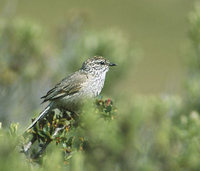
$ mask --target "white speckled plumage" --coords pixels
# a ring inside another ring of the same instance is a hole
[[[80,108],[77,107],[81,104],[80,103],[84,101],[84,99],[95,97],[99,95],[104,85],[106,74],[106,72],[104,72],[97,77],[91,74],[87,74],[87,77],[84,82],[81,83],[81,87],[78,92],[75,93],[71,95],[67,95],[62,98],[57,99],[55,104],[55,101],[53,101],[52,105],[56,105],[52,108],[60,108],[72,111],[74,111],[74,112]],[[83,71],[78,71],[81,72]]]
[[[34,121],[27,129],[31,128],[42,118],[51,110],[55,108],[57,108],[75,112],[79,110],[79,106],[84,100],[85,99],[95,97],[99,95],[100,94],[105,82],[106,74],[109,70],[110,65],[111,66],[115,66],[116,65],[109,62],[109,61],[104,58],[100,56],[96,56],[92,58],[90,58],[84,62],[80,70],[76,72],[65,78],[55,86],[55,87],[48,91],[46,95],[42,97],[44,99],[43,102],[47,102],[48,100],[50,103],[45,109]]]

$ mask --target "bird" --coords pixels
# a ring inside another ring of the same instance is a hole
[[[62,110],[70,111],[71,112],[75,112],[79,110],[80,105],[85,99],[97,97],[101,92],[103,88],[106,76],[106,74],[109,70],[109,68],[116,65],[115,63],[111,63],[110,61],[105,58],[101,56],[96,56],[89,58],[84,62],[83,63],[81,68],[77,71],[68,76],[63,79],[58,83],[43,96],[40,98],[44,101],[41,103],[48,102],[50,103],[47,106],[26,130],[26,131],[34,127],[36,123],[46,116],[49,112],[50,111],[56,108]]]

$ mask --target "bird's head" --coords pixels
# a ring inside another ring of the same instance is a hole
[[[83,70],[96,73],[96,72],[101,73],[106,73],[109,69],[109,67],[114,66],[115,66],[117,65],[108,61],[108,60],[101,56],[95,56],[93,57],[88,59],[83,63],[82,68]]]

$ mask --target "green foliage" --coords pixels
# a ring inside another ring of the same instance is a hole
[[[87,110],[83,110],[82,114],[76,114],[71,112],[61,111],[57,109],[54,110],[50,113],[44,119],[37,123],[35,127],[27,132],[24,136],[28,145],[29,141],[33,145],[29,147],[28,151],[25,143],[24,150],[26,154],[31,158],[38,161],[38,160],[42,154],[42,152],[46,149],[49,144],[54,142],[58,145],[62,146],[65,155],[64,159],[66,162],[71,158],[71,154],[75,151],[80,150],[86,150],[89,145],[89,136],[85,135],[81,135],[82,130],[87,130],[87,134],[90,129],[88,126],[93,126],[94,122],[98,123],[101,119],[101,124],[103,125],[110,120],[113,120],[114,116],[116,115],[115,108],[112,101],[110,99],[106,100],[98,99],[100,100],[96,100],[95,104],[95,108],[92,102],[91,105],[86,107]],[[36,145],[37,150],[31,147],[37,143],[34,142],[39,142],[39,145]],[[95,128],[91,128],[93,133],[96,134]],[[86,118],[90,117],[89,123]],[[92,114],[89,117],[88,114]],[[16,128],[13,125],[12,128]],[[92,118],[92,116],[96,116]]]
[[[0,164],[1,170],[28,170],[30,169],[30,165],[26,162],[26,160],[25,156],[21,155],[21,153],[19,153],[19,148],[18,150],[17,146],[19,143],[17,136],[17,134],[20,134],[17,131],[17,124],[12,124],[10,127],[10,131],[4,129],[0,129],[0,149],[1,147],[0,154]]]
[[[196,6],[195,10],[191,13],[190,18],[190,31],[189,33],[192,44],[192,50],[191,54],[188,58],[189,63],[188,66],[188,73],[186,83],[186,90],[184,93],[184,98],[185,104],[182,112],[185,113],[187,113],[193,110],[200,112],[199,102],[200,98],[200,91],[199,87],[200,79],[200,45],[200,19],[199,6]]]
[[[108,85],[112,84],[116,84],[119,82],[120,78],[127,74],[129,68],[133,68],[138,61],[141,56],[140,50],[133,47],[133,46],[127,37],[121,31],[114,29],[97,31],[84,29],[83,24],[82,17],[77,17],[72,21],[65,27],[64,31],[59,33],[61,39],[59,39],[61,43],[61,54],[60,59],[61,62],[59,66],[61,72],[73,72],[75,68],[80,67],[85,60],[89,57],[96,56],[103,56],[112,62],[117,64],[118,68],[113,72],[109,72],[107,75],[107,80],[105,85],[104,92],[107,92],[112,90]]]
[[[190,30],[190,34],[189,34],[192,41],[194,47],[197,53],[196,55],[198,55],[199,51],[200,35],[200,17],[199,6],[196,6],[195,10],[190,14],[190,21],[191,25],[189,26],[191,26]]]
[[[5,21],[1,21],[0,28],[0,78],[1,76],[0,84],[7,86],[17,81],[21,78],[30,80],[39,76],[44,70],[44,53],[41,47],[41,31],[39,27],[30,23],[20,20],[15,21],[9,21],[9,23]]]
[[[75,46],[77,50],[76,52],[81,55],[81,61],[77,54],[74,54],[74,57],[70,60],[68,68],[72,70],[74,66],[80,66],[82,62],[88,58],[88,56],[93,56],[97,55],[104,56],[110,60],[112,62],[117,64],[120,68],[114,70],[116,71],[112,72],[109,72],[107,78],[106,85],[114,84],[119,81],[119,79],[123,76],[129,71],[127,68],[132,68],[136,65],[135,64],[140,56],[139,51],[133,48],[132,47],[132,46],[126,37],[120,31],[116,30],[103,30],[105,31],[98,32],[92,31],[88,31],[84,32]],[[110,91],[109,87],[105,86],[105,92],[107,88]],[[118,77],[115,76],[117,75]]]
[[[176,97],[158,98],[154,97],[144,98],[139,97],[130,102],[133,106],[128,108],[129,104],[121,104],[126,107],[117,112],[110,100],[106,101],[99,100],[95,106],[91,103],[85,106],[78,120],[78,124],[72,125],[74,120],[65,121],[65,125],[70,126],[60,132],[52,139],[48,132],[48,122],[44,119],[44,123],[40,122],[39,127],[35,128],[31,133],[36,134],[40,144],[46,143],[48,139],[52,140],[46,149],[40,160],[40,170],[61,170],[65,169],[70,170],[112,170],[116,169],[121,170],[195,170],[200,167],[198,160],[199,156],[199,140],[200,136],[199,132],[200,124],[199,112],[193,111],[186,116],[174,117],[182,108],[183,103],[180,98]],[[2,148],[16,146],[19,142],[13,140],[16,135],[10,136],[4,133],[3,138],[6,143],[1,146]],[[37,170],[38,166],[34,164],[39,158],[26,162],[19,161],[19,167],[32,167],[33,170]],[[52,120],[50,129],[56,129],[53,127],[64,120],[58,117],[62,114],[57,111],[54,116],[57,118]],[[4,163],[5,168],[15,165],[16,160],[11,158],[9,164]],[[23,154],[15,153],[11,153],[16,156],[18,160],[25,160]],[[106,111],[111,107],[111,111]],[[37,150],[40,148],[37,144]]]
[[[33,86],[37,81],[37,86],[41,84],[39,81],[45,73],[45,66],[46,54],[42,38],[42,29],[38,26],[29,22],[22,20],[11,20],[7,21],[0,18],[0,120],[4,123],[4,127],[10,120],[15,121],[22,120],[30,108],[32,111],[36,102],[35,98],[38,91],[37,87]],[[25,101],[22,99],[26,98]]]
[[[200,53],[199,49],[200,39],[200,15],[197,9],[191,16],[191,25],[190,36],[193,44],[194,52],[190,57],[188,77],[186,81],[186,88],[183,96],[171,96],[157,97],[149,96],[131,97],[130,95],[124,96],[114,103],[109,99],[99,99],[94,103],[90,101],[84,106],[80,115],[64,111],[55,110],[49,115],[38,123],[34,128],[22,136],[18,128],[21,124],[11,124],[9,129],[5,128],[3,119],[2,118],[3,129],[0,123],[0,170],[76,170],[80,171],[97,170],[167,170],[199,170],[200,166],[199,160],[200,156],[199,146],[200,138],[200,87],[200,71],[199,62]],[[82,27],[78,24],[69,26],[65,32],[61,32],[61,35],[65,35],[62,40],[62,46],[56,48],[61,54],[56,60],[55,65],[52,53],[48,59],[53,69],[43,67],[46,57],[43,55],[45,47],[40,38],[40,29],[34,25],[25,22],[17,21],[17,23],[2,23],[0,31],[0,71],[1,77],[0,84],[5,90],[15,89],[16,97],[11,93],[14,91],[1,91],[0,106],[1,116],[5,116],[10,121],[8,114],[16,115],[19,121],[19,113],[26,108],[27,104],[31,105],[34,110],[34,98],[37,93],[40,85],[47,83],[42,75],[46,76],[47,70],[49,75],[53,75],[60,78],[61,73],[70,71],[81,64],[87,56],[102,55],[108,57],[112,61],[117,63],[119,67],[117,71],[110,74],[111,86],[106,88],[108,92],[112,90],[113,86],[123,78],[119,76],[126,74],[123,68],[132,66],[136,62],[137,51],[131,47],[127,39],[119,31],[104,31],[98,32],[82,30]],[[32,143],[29,150],[24,153],[19,153],[22,143],[26,149],[28,142]],[[22,86],[22,91],[16,90],[14,84]],[[26,80],[36,81],[36,84],[31,84]],[[20,103],[24,102],[21,97],[25,98],[27,103]],[[25,85],[32,85],[28,89]],[[37,102],[39,98],[35,98]],[[8,104],[6,108],[4,104]]]

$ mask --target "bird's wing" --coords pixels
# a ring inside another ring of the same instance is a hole
[[[40,98],[44,99],[42,103],[48,101],[52,101],[56,99],[58,99],[65,96],[71,95],[77,93],[80,89],[83,83],[87,80],[87,76],[86,73],[78,71],[71,75],[63,79],[62,81],[55,85],[55,87],[48,91],[46,95]]]

